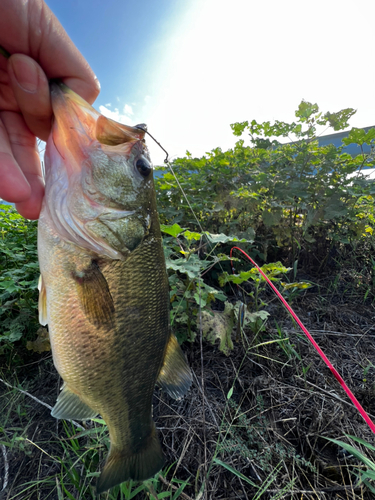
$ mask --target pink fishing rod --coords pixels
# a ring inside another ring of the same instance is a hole
[[[355,406],[374,434],[375,434],[375,426],[371,419],[358,401],[341,376],[334,367],[317,343],[308,331],[292,308],[286,301],[271,281],[249,255],[244,251],[238,247],[233,247],[230,252],[231,259],[233,250],[237,250],[244,254],[260,273],[276,294],[284,306],[292,316],[319,354],[343,388]],[[233,269],[232,260],[231,262],[232,271]]]

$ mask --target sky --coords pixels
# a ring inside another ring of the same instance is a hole
[[[357,110],[350,122],[350,126],[361,127],[375,125],[375,66],[373,62],[375,4],[374,0],[315,0],[311,2],[299,0],[65,0],[45,0],[95,72],[100,81],[102,90],[94,106],[105,115],[129,125],[146,123],[150,132],[163,146],[172,158],[184,156],[187,150],[196,158],[217,147],[227,150],[233,147],[238,138],[234,137],[230,127],[231,123],[255,119],[259,122],[267,120],[294,121],[294,113],[302,99],[318,104],[322,112],[332,112],[351,107]],[[148,141],[154,165],[162,164],[165,155],[156,145]]]

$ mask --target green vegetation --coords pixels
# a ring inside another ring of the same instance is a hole
[[[357,445],[359,444],[368,449],[374,458],[374,459],[370,459],[363,453],[358,449],[347,443],[342,441],[326,438],[330,441],[338,445],[351,454],[357,458],[363,463],[366,469],[362,471],[362,467],[355,467],[359,470],[355,474],[359,480],[360,483],[364,483],[371,493],[375,494],[375,487],[373,486],[375,478],[375,455],[373,452],[375,452],[375,447],[369,443],[355,436],[347,435],[346,437],[354,441]]]
[[[168,466],[161,473],[143,484],[125,483],[101,496],[107,499],[197,499],[241,496],[245,498],[368,499],[374,492],[374,450],[368,428],[344,399],[332,377],[272,295],[260,273],[236,251],[230,259],[230,249],[237,245],[250,255],[314,331],[317,339],[368,411],[375,414],[375,356],[373,323],[375,291],[374,228],[375,183],[367,178],[368,168],[375,168],[375,150],[354,158],[331,145],[319,147],[316,136],[318,128],[329,127],[336,131],[346,128],[354,110],[322,114],[315,103],[301,102],[294,123],[244,122],[231,125],[234,135],[239,138],[233,150],[223,152],[219,147],[201,158],[178,158],[156,183],[165,257],[169,276],[172,328],[182,343],[197,377],[195,386],[181,403],[156,392],[153,415],[162,432]],[[2,205],[0,209],[0,356],[3,361],[0,376],[12,386],[0,385],[0,452],[11,471],[7,482],[8,500],[40,498],[94,499],[95,477],[109,445],[104,422],[99,418],[82,425],[50,419],[39,402],[55,403],[57,378],[51,363],[45,329],[39,327],[37,313],[37,282],[36,223],[23,220],[12,208]],[[343,144],[373,145],[375,131],[352,130]],[[344,431],[352,435],[354,428],[358,437],[348,436],[361,450],[340,440]],[[6,474],[0,458],[0,488],[4,487]],[[25,472],[15,475],[15,467]],[[344,448],[352,455],[341,455]]]
[[[0,333],[0,348],[8,343],[19,341],[21,338],[28,339],[37,331],[39,325],[37,312],[38,292],[37,288],[39,273],[39,267],[37,257],[37,222],[26,220],[11,207],[6,205],[0,205],[0,322],[1,326]]]
[[[232,150],[224,152],[219,148],[215,149],[206,157],[194,159],[189,156],[173,161],[173,169],[203,229],[215,233],[235,234],[238,238],[253,240],[252,251],[257,258],[265,262],[276,259],[280,255],[292,262],[297,260],[302,251],[314,253],[324,260],[336,244],[350,244],[372,233],[374,224],[373,197],[375,190],[374,184],[367,181],[366,168],[375,166],[374,155],[360,155],[354,158],[332,145],[319,147],[315,134],[317,125],[331,125],[336,131],[346,127],[348,118],[355,112],[351,109],[322,116],[317,106],[303,101],[296,112],[297,122],[289,124],[281,122],[259,124],[255,121],[232,124],[234,135],[241,136],[248,133],[251,145],[246,147],[244,139],[240,139]],[[172,173],[167,172],[157,183],[158,198],[162,223],[178,223],[193,230],[197,225]],[[344,143],[371,144],[375,136],[375,129],[371,130],[366,134],[363,130],[353,129]],[[282,145],[277,139],[290,140],[292,136],[294,141]]]

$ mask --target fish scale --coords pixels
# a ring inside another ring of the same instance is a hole
[[[182,397],[191,386],[191,373],[175,337],[171,334],[169,322],[169,293],[151,165],[144,139],[145,131],[120,124],[106,118],[64,85],[54,83],[50,89],[55,120],[46,150],[46,195],[39,221],[38,248],[41,273],[39,307],[40,323],[48,324],[54,363],[65,384],[51,413],[54,417],[68,419],[88,419],[100,414],[108,426],[110,441],[110,451],[97,485],[97,491],[102,492],[128,479],[146,480],[162,467],[164,459],[152,416],[152,397],[156,383],[176,398]]]

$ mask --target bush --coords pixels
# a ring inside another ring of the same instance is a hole
[[[37,253],[37,222],[26,220],[17,213],[15,209],[7,205],[0,205],[0,325],[0,347],[23,338],[25,339],[37,331],[39,326],[37,309],[38,297],[38,292],[37,288],[39,272]]]
[[[317,125],[331,126],[335,131],[348,127],[348,120],[355,110],[348,109],[322,116],[317,105],[302,101],[296,113],[297,121],[290,124],[276,121],[272,126],[269,122],[259,124],[255,121],[232,124],[233,134],[239,137],[248,132],[251,146],[245,146],[243,138],[237,142],[234,149],[224,152],[218,147],[205,157],[193,159],[187,151],[187,157],[176,159],[173,163],[173,168],[202,226],[212,233],[236,234],[239,238],[254,239],[259,257],[264,261],[289,258],[289,264],[294,263],[303,249],[323,259],[336,244],[347,244],[372,234],[374,225],[374,206],[375,184],[367,179],[366,168],[375,166],[374,154],[360,155],[354,158],[333,145],[319,147],[316,135]],[[158,205],[162,221],[167,224],[180,223],[193,230],[197,225],[172,173],[168,172],[157,180]],[[375,128],[366,133],[363,129],[353,129],[343,144],[373,144]],[[278,138],[288,138],[290,142],[281,145]]]

